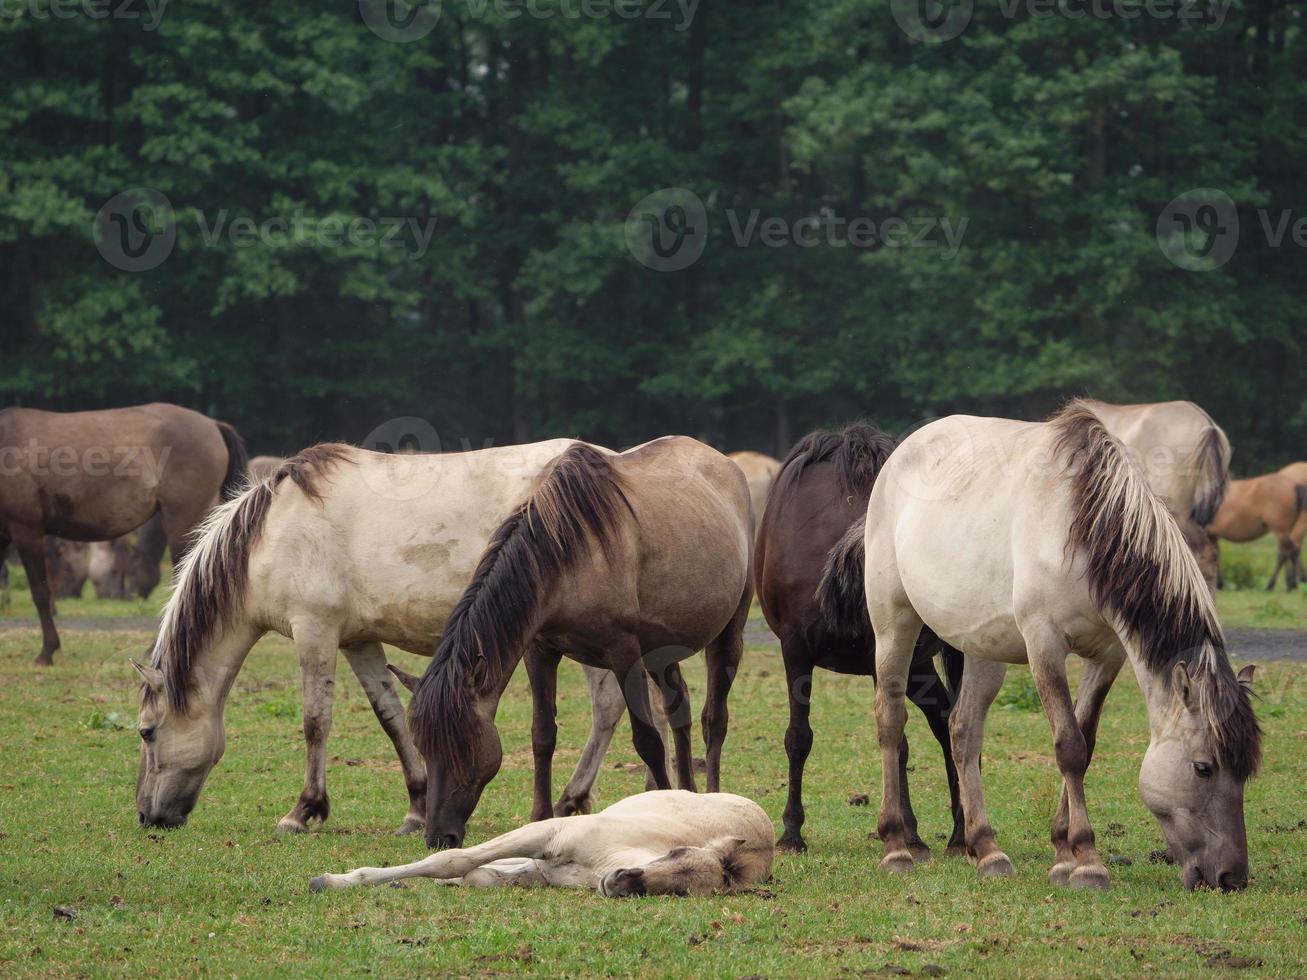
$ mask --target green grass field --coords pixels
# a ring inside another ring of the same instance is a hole
[[[267,638],[253,652],[228,704],[228,753],[210,779],[189,825],[174,832],[144,832],[135,822],[135,684],[125,661],[150,641],[148,632],[68,632],[58,667],[38,672],[30,663],[39,639],[33,630],[0,631],[0,974],[11,975],[478,973],[813,976],[843,972],[1002,975],[1181,975],[1210,965],[1249,966],[1268,976],[1307,972],[1307,823],[1303,819],[1307,709],[1300,694],[1307,667],[1272,663],[1257,676],[1268,749],[1264,773],[1250,785],[1247,808],[1252,884],[1242,895],[1182,891],[1175,869],[1148,861],[1161,836],[1134,788],[1147,733],[1141,698],[1128,670],[1110,699],[1088,788],[1102,853],[1112,856],[1113,890],[1104,894],[1071,893],[1047,885],[1047,828],[1059,787],[1046,721],[1034,706],[1028,672],[1015,670],[991,719],[984,766],[991,816],[1017,868],[1016,880],[979,882],[967,862],[943,855],[948,801],[937,749],[913,711],[913,800],[936,858],[904,878],[879,873],[880,845],[871,839],[879,782],[869,681],[820,674],[815,685],[815,743],[807,778],[809,854],[779,857],[771,885],[734,897],[608,901],[588,892],[446,889],[429,882],[310,896],[306,881],[315,873],[412,860],[424,852],[420,839],[391,837],[406,808],[399,767],[358,686],[342,663],[330,756],[331,821],[321,830],[302,837],[276,838],[272,828],[298,795],[303,768],[295,658],[285,640]],[[732,723],[724,760],[724,788],[752,796],[779,822],[786,787],[784,687],[780,659],[774,650],[750,650],[732,698]],[[530,799],[529,703],[520,670],[499,712],[507,759],[468,828],[470,843],[525,821]],[[569,664],[560,679],[560,786],[588,731],[588,707],[580,670]],[[624,724],[600,778],[599,795],[609,802],[643,787]],[[873,807],[849,806],[849,795],[869,791]],[[688,678],[701,692],[702,674],[695,663]],[[399,656],[408,669],[421,669],[421,660]]]

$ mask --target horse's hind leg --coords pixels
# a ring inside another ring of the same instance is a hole
[[[801,832],[806,818],[802,800],[802,785],[805,766],[813,744],[813,733],[810,723],[810,712],[814,665],[807,643],[797,636],[782,642],[789,706],[789,721],[784,742],[789,764],[789,774],[787,800],[783,815],[783,833],[776,846],[781,850],[795,852],[807,851],[807,846]]]
[[[934,663],[933,650],[919,648],[914,652],[909,681],[908,695],[924,716],[943,753],[946,776],[950,794],[953,828],[948,844],[948,854],[965,854],[965,823],[960,800],[957,770],[952,756],[949,718],[952,696],[937,672]],[[909,845],[918,859],[928,854],[928,849],[918,836],[917,842],[925,854],[917,854],[918,847],[909,838]],[[904,774],[904,791],[905,809],[911,814]],[[903,755],[905,767],[907,753],[906,740]],[[915,818],[910,826],[915,832]]]
[[[370,702],[375,715],[394,746],[403,771],[409,798],[408,811],[402,824],[396,833],[402,835],[422,830],[425,826],[426,773],[424,761],[413,743],[407,727],[403,706],[394,688],[394,677],[387,668],[385,653],[380,643],[366,643],[344,649],[346,658]]]
[[[631,635],[618,638],[610,647],[608,657],[610,668],[617,677],[630,715],[634,749],[651,772],[657,789],[671,789],[667,769],[666,745],[656,725],[650,694],[647,672],[644,665],[638,640]]]
[[[725,628],[706,648],[707,688],[705,704],[702,715],[702,723],[706,748],[707,778],[707,793],[720,792],[720,770],[722,749],[727,733],[729,717],[727,702],[730,690],[743,655],[743,634],[752,598],[751,589],[746,589],[737,611]]]
[[[1097,729],[1106,697],[1124,661],[1124,649],[1118,646],[1114,654],[1086,664],[1081,676],[1075,707],[1075,715],[1085,741],[1087,766],[1091,759],[1095,745]],[[1051,839],[1055,849],[1055,863],[1049,873],[1050,883],[1057,885],[1067,885],[1077,863],[1069,838],[1069,803],[1067,790],[1064,784],[1057,812],[1052,823]]]
[[[293,640],[301,665],[303,709],[303,728],[306,741],[306,766],[305,783],[299,800],[289,813],[279,821],[277,831],[283,833],[306,832],[310,820],[326,821],[329,817],[330,805],[326,784],[326,745],[331,726],[338,638],[335,634],[327,635],[314,623],[292,623]]]
[[[1273,590],[1281,569],[1285,568],[1286,588],[1290,591],[1296,590],[1296,569],[1297,555],[1291,540],[1286,535],[1276,534],[1277,546],[1277,562],[1267,585],[1267,591]]]
[[[906,719],[905,698],[913,652],[922,627],[922,620],[909,605],[896,603],[882,616],[873,616],[876,656],[876,677],[875,712],[878,740],[882,758],[882,799],[877,829],[884,846],[884,855],[880,864],[881,870],[904,871],[912,867],[914,858],[910,848],[904,801],[904,761],[902,757]]]
[[[556,706],[557,677],[560,655],[536,643],[525,657],[533,704],[532,741],[534,772],[534,789],[531,820],[539,821],[552,817],[552,764],[557,739]]]
[[[53,619],[53,598],[49,578],[44,536],[39,532],[20,525],[12,529],[13,540],[18,550],[28,579],[29,587],[40,620],[42,631],[42,648],[34,663],[43,666],[53,665],[53,655],[60,647],[60,640]]]
[[[951,711],[949,720],[953,758],[957,766],[960,796],[964,815],[967,853],[982,876],[1012,875],[1014,870],[1008,856],[998,848],[985,806],[980,770],[980,758],[986,714],[1003,683],[1007,665],[992,661],[971,659],[967,664],[958,698]]]
[[[675,763],[677,774],[678,788],[697,792],[694,776],[694,763],[691,736],[692,715],[688,688],[678,663],[672,662],[665,667],[661,678],[649,675],[658,691],[662,717],[658,719],[660,731],[666,740],[669,725],[675,748]],[[659,712],[659,704],[654,704],[655,714]]]

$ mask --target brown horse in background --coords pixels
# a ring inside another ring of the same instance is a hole
[[[1292,534],[1307,508],[1307,489],[1281,473],[1273,473],[1254,478],[1231,481],[1228,491],[1214,518],[1205,528],[1212,546],[1199,559],[1205,575],[1214,567],[1219,576],[1219,552],[1216,545],[1218,538],[1238,542],[1252,541],[1269,532],[1275,536],[1278,544],[1277,563],[1266,588],[1273,589],[1281,569],[1285,569],[1286,589],[1296,591],[1301,568],[1299,543],[1293,539]]]
[[[748,485],[752,508],[754,532],[756,536],[769,494],[781,469],[781,462],[765,454],[747,450],[730,453],[728,457],[744,472]]]
[[[43,535],[52,534],[75,541],[107,540],[131,532],[158,512],[175,559],[186,553],[188,532],[221,496],[243,482],[247,460],[241,439],[232,427],[180,406],[159,403],[129,408],[67,413],[21,408],[0,409],[0,550],[12,540],[19,550],[42,625],[43,643],[36,663],[49,666],[60,643],[53,619],[52,601]]]
[[[838,432],[814,431],[799,441],[784,460],[762,517],[755,553],[758,596],[765,618],[782,643],[791,719],[784,739],[789,762],[789,787],[779,848],[791,851],[807,850],[801,831],[805,819],[801,780],[814,737],[809,721],[813,671],[818,667],[840,674],[875,677],[874,644],[860,582],[852,590],[857,596],[836,624],[829,621],[819,607],[816,594],[829,554],[855,523],[861,525],[876,477],[895,446],[893,438],[868,423],[855,423]],[[940,645],[932,638],[916,647],[908,690],[943,749],[954,822],[949,851],[960,851],[965,844],[956,772],[950,751],[948,719],[952,696],[936,672],[932,657]],[[913,849],[921,856],[930,850],[918,835],[907,791],[908,746],[905,738],[900,757],[905,810]],[[961,677],[961,655],[949,649],[945,661],[955,688]]]

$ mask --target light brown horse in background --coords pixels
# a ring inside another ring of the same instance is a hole
[[[250,458],[248,466],[249,479],[253,482],[259,482],[272,476],[287,460],[283,457],[264,455],[260,455]]]
[[[157,403],[130,408],[64,413],[16,407],[0,410],[0,552],[11,539],[20,553],[42,625],[43,641],[37,664],[50,665],[61,641],[55,628],[43,536],[49,533],[78,542],[107,540],[129,533],[159,512],[174,556],[185,555],[188,533],[224,494],[235,490],[245,478],[246,456],[240,437],[232,427],[176,405]]]
[[[1299,553],[1297,568],[1298,576],[1300,581],[1307,580],[1307,575],[1304,571],[1301,559],[1301,548],[1304,540],[1307,536],[1307,510],[1299,518],[1291,532],[1290,537]],[[1307,462],[1298,461],[1284,466],[1278,472],[1292,480],[1297,485],[1301,487],[1307,487]]]
[[[110,541],[92,543],[89,547],[89,576],[98,599],[112,599],[147,598],[162,579],[161,564],[168,543],[160,515],[156,515],[135,531]]]
[[[753,451],[739,451],[727,455],[744,472],[748,485],[752,508],[754,532],[756,536],[770,491],[781,469],[781,463],[772,457]]]
[[[1199,557],[1206,576],[1214,570],[1219,576],[1219,552],[1216,545],[1218,538],[1238,542],[1252,541],[1269,532],[1275,536],[1278,545],[1277,562],[1267,586],[1268,591],[1273,589],[1281,569],[1285,569],[1286,588],[1290,591],[1296,590],[1301,572],[1300,541],[1294,541],[1293,533],[1307,511],[1307,489],[1280,472],[1247,479],[1233,480],[1223,503],[1206,529],[1211,545],[1209,550]]]

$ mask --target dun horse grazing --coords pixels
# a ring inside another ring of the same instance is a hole
[[[732,453],[728,456],[745,474],[749,489],[755,533],[760,525],[762,516],[770,491],[781,469],[781,463],[772,457],[753,451],[741,451]]]
[[[298,832],[330,814],[325,771],[338,649],[342,650],[399,756],[409,793],[409,810],[400,831],[411,832],[425,825],[426,772],[410,738],[381,643],[429,656],[496,526],[527,494],[541,469],[573,443],[556,441],[466,453],[399,457],[331,443],[314,447],[287,461],[277,472],[213,512],[175,573],[176,586],[163,613],[151,667],[136,666],[143,679],[139,727],[142,743],[136,802],[141,823],[169,827],[184,823],[225,746],[224,709],[228,693],[252,645],[269,631],[292,639],[301,667],[307,759],[304,787],[297,803],[278,825],[281,831]],[[588,772],[574,777],[587,797],[597,772],[601,752]]]
[[[52,613],[42,535],[52,534],[75,541],[108,540],[134,530],[158,511],[175,558],[186,552],[188,534],[221,495],[233,491],[245,477],[246,455],[239,436],[231,426],[175,405],[159,403],[137,407],[65,414],[17,407],[0,411],[0,553],[11,538],[22,558],[42,626],[43,644],[36,663],[48,666],[60,644]]]
[[[493,715],[515,665],[533,645],[542,653],[533,686],[537,692],[536,717],[550,725],[542,740],[551,750],[555,674],[561,652],[584,664],[609,668],[620,679],[630,714],[634,746],[661,789],[669,787],[663,745],[651,721],[645,671],[664,668],[705,649],[709,676],[703,718],[709,793],[719,789],[720,755],[727,728],[727,697],[742,651],[742,634],[751,599],[749,573],[752,543],[748,489],[740,469],[714,450],[690,438],[670,436],[613,456],[579,443],[560,456],[525,501],[494,532],[468,587],[452,614],[434,658],[410,703],[409,722],[428,769],[426,841],[436,847],[457,847],[483,790],[499,769],[502,753]],[[671,720],[677,744],[678,777],[683,787],[692,786],[688,711]],[[538,758],[538,777],[549,768]]]
[[[1071,403],[1089,409],[1123,445],[1149,485],[1176,520],[1195,554],[1202,548],[1203,536],[1200,529],[1212,521],[1228,489],[1231,448],[1226,434],[1201,407],[1187,401],[1131,405],[1117,405],[1090,399],[1081,399]],[[1208,578],[1208,586],[1215,586],[1215,578]]]
[[[1089,821],[1083,782],[1105,696],[1123,661],[1129,658],[1145,696],[1152,735],[1138,780],[1144,801],[1156,817],[1189,889],[1203,882],[1226,890],[1245,887],[1248,872],[1243,803],[1244,785],[1259,765],[1261,733],[1250,702],[1252,666],[1234,676],[1212,599],[1179,528],[1100,420],[1085,407],[1073,404],[1046,424],[957,416],[929,424],[904,441],[882,470],[868,505],[865,544],[865,590],[876,643],[876,712],[884,781],[879,827],[884,844],[883,869],[906,870],[914,861],[906,839],[897,757],[906,715],[902,697],[922,624],[969,656],[960,694],[950,721],[966,819],[967,848],[982,875],[1011,874],[1012,864],[997,846],[986,814],[978,764],[984,721],[1008,663],[1029,663],[1051,730],[1064,788],[1051,831],[1057,858],[1049,876],[1052,883],[1095,888],[1109,885]],[[1072,652],[1086,660],[1076,703],[1070,699],[1065,661]]]
[[[161,563],[167,540],[160,517],[156,515],[134,532],[109,541],[93,543],[90,547],[89,575],[97,597],[104,599],[148,598],[161,579]]]
[[[71,541],[51,535],[46,535],[46,560],[51,592],[55,599],[80,597],[88,577],[90,555],[86,542]]]
[[[595,889],[608,898],[654,895],[703,896],[737,891],[770,879],[774,857],[771,821],[759,806],[749,799],[724,793],[698,794],[681,790],[663,790],[629,796],[596,815],[552,819],[533,823],[471,848],[445,850],[410,864],[386,868],[361,868],[340,875],[324,874],[310,880],[311,892],[385,883],[415,877],[436,878],[440,883],[475,887],[514,886],[548,886]]]
[[[1232,481],[1224,501],[1212,520],[1205,528],[1213,546],[1202,558],[1205,574],[1219,574],[1219,554],[1215,546],[1217,538],[1240,542],[1255,540],[1270,531],[1275,537],[1278,545],[1277,563],[1267,584],[1267,590],[1273,589],[1281,569],[1285,569],[1285,585],[1290,592],[1296,590],[1301,570],[1300,539],[1295,540],[1294,533],[1307,508],[1307,489],[1279,472],[1252,478]]]
[[[892,438],[869,424],[857,423],[837,433],[815,431],[798,442],[784,461],[763,515],[756,548],[758,598],[767,621],[782,643],[791,718],[784,742],[789,760],[789,790],[780,849],[798,851],[807,849],[801,831],[805,818],[802,797],[803,772],[814,739],[809,719],[814,668],[846,674],[874,677],[874,649],[862,591],[860,566],[848,608],[823,615],[816,594],[829,553],[855,523],[859,530],[857,545],[861,551],[861,528],[868,498],[879,471],[895,446]],[[953,697],[937,675],[932,656],[939,643],[921,643],[913,657],[909,691],[943,749],[953,807],[954,825],[949,850],[962,849],[964,839],[956,776],[949,748],[948,712]],[[930,851],[917,833],[904,775],[902,781],[909,845],[923,857]],[[952,671],[961,676],[961,655],[949,650]],[[909,754],[905,739],[899,763],[905,774]]]

